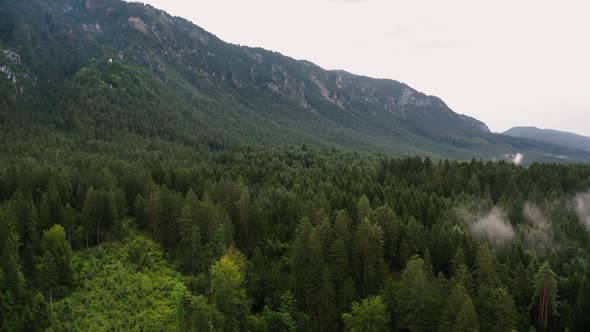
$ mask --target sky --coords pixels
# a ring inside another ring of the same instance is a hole
[[[242,1],[236,0],[142,0],[175,16],[184,17],[227,42],[273,50],[297,59],[309,60],[326,69],[342,69],[355,74],[401,81],[424,93],[442,98],[455,112],[472,116],[484,122],[495,132],[502,132],[514,126],[527,125],[569,131],[590,137],[590,1],[580,0],[549,1],[543,0],[502,0],[488,1],[466,0],[255,0]]]

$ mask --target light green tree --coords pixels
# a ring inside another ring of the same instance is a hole
[[[387,312],[387,306],[379,295],[374,297],[367,298],[359,302],[353,302],[352,305],[351,312],[343,314],[342,317],[347,331],[354,332],[375,332],[386,331],[388,330],[389,316]]]
[[[211,273],[211,301],[223,318],[220,323],[219,329],[223,331],[238,331],[243,330],[248,311],[248,307],[246,293],[244,286],[244,276],[238,264],[232,260],[229,256],[225,255],[213,265]]]
[[[60,225],[55,225],[43,232],[42,243],[43,254],[41,259],[41,263],[39,267],[43,288],[46,289],[50,302],[50,307],[52,311],[54,297],[59,297],[63,295],[67,289],[72,284],[73,278],[73,274],[71,266],[71,259],[72,255],[70,246],[66,238],[66,234],[64,228]]]

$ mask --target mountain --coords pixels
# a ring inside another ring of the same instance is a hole
[[[548,129],[541,129],[534,127],[514,127],[505,132],[503,134],[515,137],[522,137],[564,146],[586,151],[590,151],[590,137],[580,135],[573,133]]]
[[[145,137],[216,149],[238,144],[259,145],[309,145],[400,155],[418,154],[461,159],[482,158],[499,158],[519,152],[526,153],[527,160],[562,161],[557,156],[565,156],[567,160],[590,161],[590,153],[543,142],[491,133],[484,123],[468,116],[455,113],[439,98],[427,95],[397,81],[359,76],[342,71],[325,70],[307,61],[296,60],[272,51],[229,44],[188,21],[143,4],[111,0],[33,0],[11,1],[3,0],[0,15],[0,81],[0,122],[10,128],[35,124],[49,129],[83,134],[92,139],[106,139],[121,132],[129,132]]]

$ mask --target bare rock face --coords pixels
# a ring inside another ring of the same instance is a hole
[[[320,92],[323,98],[328,101],[332,102],[332,100],[330,96],[330,92],[328,89],[316,76],[312,75],[311,74],[311,79],[314,83],[320,90]]]
[[[11,81],[13,84],[17,84],[17,77],[13,70],[12,70],[10,66],[17,66],[21,64],[21,58],[17,53],[10,50],[3,50],[2,53],[7,62],[8,63],[4,63],[0,59],[0,72],[7,75],[7,79]]]
[[[86,5],[86,9],[95,9],[99,7],[103,4],[104,0],[86,0],[85,7]]]
[[[12,70],[9,67],[2,63],[0,63],[0,72],[8,75],[6,77],[14,83],[17,83],[16,76]]]
[[[137,17],[129,17],[128,21],[132,27],[141,32],[147,35],[148,35],[150,30],[148,26],[141,18]]]
[[[102,29],[101,25],[97,23],[98,24],[82,24],[82,30],[84,30],[86,32],[96,33],[100,33],[102,30]]]
[[[7,60],[8,60],[14,65],[20,65],[21,63],[21,59],[19,55],[17,53],[10,50],[4,50],[3,53]]]

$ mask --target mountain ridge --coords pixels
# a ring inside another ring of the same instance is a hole
[[[484,123],[470,116],[454,113],[441,98],[422,93],[399,81],[358,76],[341,70],[326,70],[306,60],[299,60],[260,48],[229,44],[184,18],[174,17],[149,5],[111,0],[24,1],[13,4],[8,2],[0,16],[0,48],[19,54],[22,60],[17,69],[16,93],[0,93],[0,100],[22,110],[12,113],[33,113],[26,118],[42,118],[53,122],[62,130],[92,131],[98,135],[100,130],[128,130],[145,135],[197,144],[203,142],[212,149],[238,143],[282,145],[305,144],[399,155],[417,154],[460,159],[483,158],[500,158],[509,153],[526,152],[533,160],[558,161],[552,155],[565,155],[572,160],[590,161],[590,154],[532,140],[516,139],[491,133]]]
[[[519,127],[514,127],[504,132],[503,134],[516,137],[523,137],[565,146],[586,151],[590,151],[590,137],[570,132],[551,129],[545,129],[532,126],[523,126]]]

